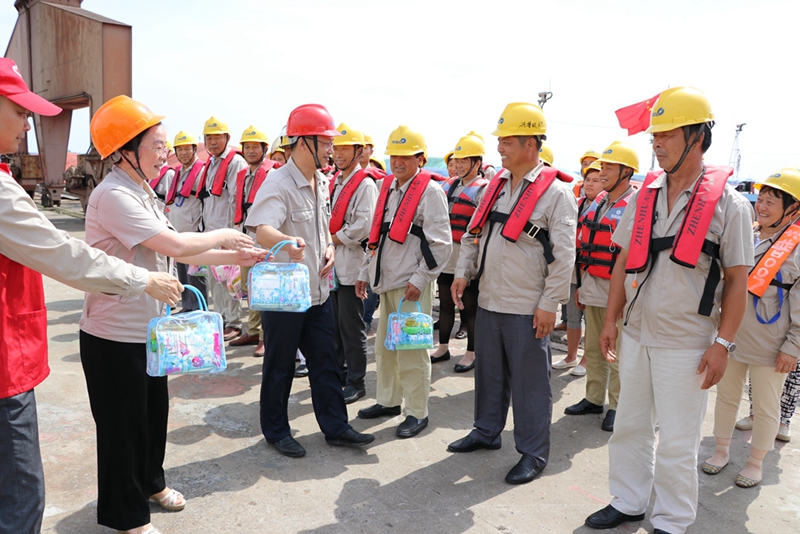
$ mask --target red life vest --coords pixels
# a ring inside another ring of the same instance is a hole
[[[718,264],[719,252],[719,245],[706,239],[716,206],[723,193],[727,180],[733,173],[732,167],[704,166],[703,175],[698,180],[687,206],[681,226],[676,235],[659,238],[652,238],[652,229],[655,219],[655,208],[659,190],[648,187],[662,172],[649,172],[636,200],[633,227],[626,265],[626,272],[631,273],[641,272],[646,269],[652,255],[654,261],[662,250],[673,249],[669,260],[686,267],[695,268],[701,251],[712,257],[711,266],[698,311],[699,315],[710,316],[714,303],[714,294],[721,277],[720,268]]]
[[[404,244],[408,234],[413,234],[419,238],[421,252],[429,269],[434,269],[437,264],[421,226],[413,224],[413,219],[420,201],[428,184],[433,179],[433,174],[421,169],[411,181],[398,207],[394,217],[387,223],[383,222],[388,198],[393,184],[395,180],[393,175],[389,175],[384,178],[381,190],[379,194],[369,236],[368,249],[373,250],[378,249],[376,273],[374,285],[377,285],[380,279],[380,266],[382,245],[384,241],[381,237],[388,233],[388,238],[397,243]]]
[[[378,168],[374,167],[369,167],[366,169],[359,169],[343,187],[332,208],[329,229],[331,234],[335,234],[343,227],[344,223],[345,214],[352,198],[358,188],[364,179],[370,178],[377,181],[384,178],[386,174]],[[333,200],[335,191],[340,173],[337,173],[331,180],[329,186],[329,191],[330,199]]]
[[[170,167],[165,164],[161,169],[158,177],[150,181],[149,184],[154,191],[158,185],[163,178],[169,170],[173,170],[176,174],[180,166],[176,166],[175,168]]]
[[[477,207],[476,197],[482,188],[489,184],[489,180],[482,177],[477,177],[467,186],[463,188],[458,197],[454,197],[454,193],[461,181],[458,176],[447,181],[442,185],[443,189],[447,195],[448,204],[450,207],[450,222],[453,241],[459,244]]]
[[[192,165],[189,170],[187,178],[184,181],[179,194],[186,199],[191,196],[198,174],[204,169],[204,162],[198,158]],[[182,169],[182,165],[175,168],[175,176],[166,197],[166,204],[169,205],[173,204],[178,193],[178,186]]]
[[[228,166],[233,159],[239,152],[235,150],[231,149],[227,156],[222,160],[216,170],[213,180],[210,194],[216,196],[221,196],[225,183]],[[205,164],[199,186],[196,194],[197,198],[207,198],[209,194],[206,189],[206,182],[207,176],[210,166],[211,155]]]
[[[244,168],[237,173],[235,196],[236,196],[235,207],[234,224],[239,224],[243,222],[246,215],[254,200],[256,193],[261,186],[268,172],[273,169],[282,166],[279,162],[264,158],[260,164],[256,171],[250,190],[247,196],[246,203],[244,193],[246,176],[248,172],[249,168]]]
[[[8,398],[30,390],[42,382],[49,374],[47,339],[47,316],[44,299],[42,275],[0,254],[0,398]]]
[[[578,252],[578,263],[584,271],[599,278],[610,279],[620,248],[612,240],[612,236],[628,204],[629,199],[635,190],[631,189],[628,193],[624,195],[598,220],[600,208],[608,201],[608,196],[606,191],[601,192],[590,206],[582,220],[581,228],[578,234],[580,244]]]

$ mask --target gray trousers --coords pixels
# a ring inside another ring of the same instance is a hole
[[[363,319],[364,311],[364,302],[355,294],[355,286],[345,285],[340,285],[339,290],[331,292],[334,317],[334,337],[342,381],[346,385],[350,385],[359,390],[365,390],[364,378],[366,373],[367,357],[367,343],[366,326]]]
[[[39,534],[41,527],[45,504],[44,476],[39,441],[36,405],[34,391],[30,390],[12,397],[0,399],[0,534]]]
[[[193,286],[198,289],[208,302],[207,282],[205,277],[197,277],[188,275],[188,265],[176,262],[176,268],[179,281],[184,285],[188,284]],[[181,297],[182,303],[182,310],[187,311],[193,311],[201,309],[196,296],[192,291],[185,289],[182,293]]]
[[[214,307],[214,311],[222,315],[224,326],[229,327],[241,328],[242,324],[241,317],[241,306],[240,301],[233,299],[225,284],[220,284],[210,272],[207,278],[208,285],[213,301]]]
[[[470,437],[481,443],[489,445],[501,445],[501,433],[505,426],[510,399],[513,399],[514,435],[517,452],[534,458],[542,469],[548,463],[550,446],[550,428],[552,412],[552,394],[550,380],[551,350],[549,336],[537,340],[532,324],[533,316],[496,313],[479,307],[477,313],[475,351],[476,356],[475,377],[475,423]]]

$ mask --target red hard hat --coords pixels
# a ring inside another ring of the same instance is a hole
[[[334,120],[328,111],[324,106],[317,104],[304,104],[294,109],[290,114],[287,124],[286,131],[286,135],[290,137],[303,136],[322,136],[333,137],[338,136],[341,134],[336,130]]]

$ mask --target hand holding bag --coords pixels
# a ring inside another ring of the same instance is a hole
[[[386,338],[384,344],[388,350],[405,350],[428,349],[434,348],[433,335],[433,320],[431,316],[422,313],[419,301],[417,301],[417,312],[403,313],[402,306],[404,301],[401,297],[398,307],[398,311],[390,314],[388,320]]]
[[[226,360],[223,336],[223,322],[220,314],[208,311],[207,304],[199,290],[189,284],[183,287],[195,292],[201,310],[171,316],[168,306],[166,316],[152,319],[148,324],[147,351],[147,375],[155,377],[183,373],[220,372],[226,370]]]
[[[297,263],[280,263],[272,261],[257,263],[250,269],[248,279],[248,298],[250,310],[263,311],[304,312],[311,307],[311,298],[309,272],[305,265]],[[270,251],[269,258],[273,258],[282,247],[288,244],[295,244],[295,241],[285,240],[276,244]]]

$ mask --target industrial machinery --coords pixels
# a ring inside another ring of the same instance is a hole
[[[64,111],[53,117],[33,116],[39,156],[29,154],[27,142],[21,144],[19,153],[11,157],[11,166],[17,169],[15,176],[31,195],[37,183],[42,181],[42,202],[44,206],[59,205],[64,189],[80,197],[83,206],[94,186],[106,175],[98,154],[92,149],[85,155],[78,157],[78,165],[65,172],[68,142],[73,110],[89,107],[91,116],[105,101],[122,94],[130,96],[132,85],[132,35],[130,26],[82,9],[82,0],[16,0],[14,4],[19,14],[5,56],[16,62],[24,79],[32,91],[61,107]]]

